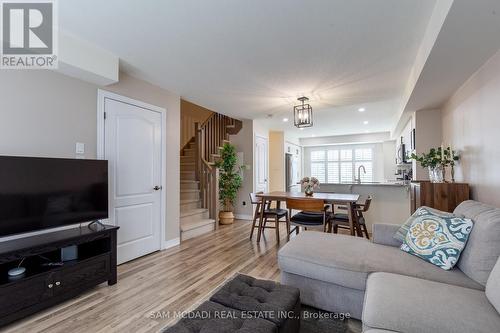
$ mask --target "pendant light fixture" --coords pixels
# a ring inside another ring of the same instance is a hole
[[[294,124],[297,128],[301,128],[310,127],[313,125],[312,112],[312,108],[309,104],[305,104],[309,99],[304,96],[297,99],[302,103],[299,105],[294,106]]]

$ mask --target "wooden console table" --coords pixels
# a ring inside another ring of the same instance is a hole
[[[469,200],[469,193],[470,191],[468,183],[432,183],[428,181],[411,182],[411,210],[412,214],[418,207],[425,206],[448,212],[453,212],[456,207],[463,201]]]

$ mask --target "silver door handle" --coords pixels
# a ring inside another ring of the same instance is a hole
[[[155,186],[153,189],[156,191],[163,189],[162,188],[162,186]]]

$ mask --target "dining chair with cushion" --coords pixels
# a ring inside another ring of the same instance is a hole
[[[260,238],[262,233],[266,228],[275,229],[277,242],[280,243],[279,228],[279,222],[287,222],[287,231],[289,228],[289,217],[287,209],[271,208],[271,203],[270,201],[263,203],[261,198],[256,195],[264,192],[259,192],[255,193],[250,193],[250,199],[251,203],[255,206],[254,216],[251,230],[250,239],[252,239],[254,230],[256,228],[258,228],[257,242],[260,242]],[[262,209],[264,209],[263,214],[263,219],[262,226],[259,222],[258,226],[256,221],[260,221],[260,217],[262,213]],[[274,224],[273,226],[268,226],[267,223],[271,217]],[[284,217],[286,219],[283,221],[279,221]]]
[[[290,221],[290,225],[295,226],[295,231],[297,235],[299,232],[299,228],[302,227],[306,230],[311,229],[326,231],[332,213],[329,210],[330,205],[325,205],[323,200],[319,199],[305,199],[287,198],[286,201],[287,208],[289,209]],[[292,216],[292,210],[299,210],[300,212]],[[290,230],[286,230],[290,234]]]
[[[363,204],[355,204],[353,208],[353,221],[354,227],[358,236],[363,237],[363,233],[366,238],[370,239],[367,229],[366,222],[365,218],[363,214],[364,213],[369,210],[371,204],[372,198],[370,195]],[[333,232],[337,233],[339,228],[344,229],[350,229],[348,213],[334,213],[331,219],[331,223],[333,227]]]

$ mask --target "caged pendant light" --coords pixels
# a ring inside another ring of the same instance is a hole
[[[298,98],[302,105],[298,105],[294,106],[294,124],[297,128],[301,128],[310,127],[313,125],[312,110],[312,106],[311,108],[310,104],[304,104],[309,100],[306,96]]]

